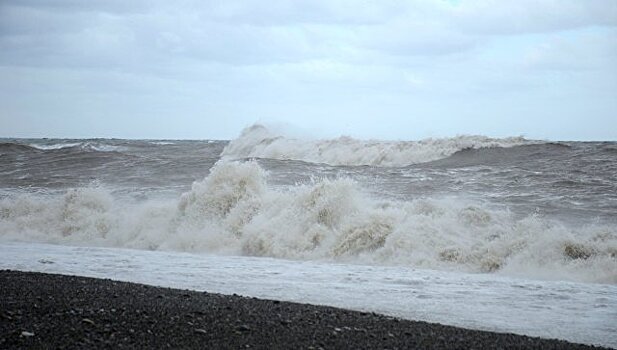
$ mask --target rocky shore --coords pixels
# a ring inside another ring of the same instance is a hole
[[[138,284],[90,278],[4,270],[0,272],[0,349],[61,348],[65,349],[104,348],[116,349],[120,348],[279,349],[532,349],[587,349],[595,347],[554,340],[465,329],[423,322],[408,321],[371,313],[358,312],[328,307],[199,292],[156,287]]]

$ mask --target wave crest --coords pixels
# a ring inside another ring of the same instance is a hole
[[[63,150],[74,150],[88,152],[119,152],[125,150],[124,147],[107,144],[100,142],[87,141],[83,142],[75,142],[53,143],[48,144],[38,143],[29,144],[28,146],[34,148],[38,150],[46,151]]]
[[[333,165],[367,165],[388,167],[393,166],[402,166],[432,161],[445,158],[463,149],[474,149],[496,147],[510,147],[525,144],[531,142],[521,137],[514,137],[499,139],[482,136],[460,136],[449,138],[426,139],[419,141],[374,141],[358,140],[345,136],[328,140],[303,140],[286,137],[275,133],[263,126],[257,124],[243,130],[240,136],[232,141],[226,146],[221,155],[223,159],[268,158],[286,160],[291,159]]]

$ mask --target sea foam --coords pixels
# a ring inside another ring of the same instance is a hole
[[[359,140],[349,137],[321,140],[306,140],[287,137],[276,133],[261,125],[257,124],[243,130],[240,136],[229,143],[222,153],[224,159],[262,158],[281,159],[285,160],[289,159],[334,165],[367,165],[388,167],[389,166],[401,166],[432,161],[444,158],[464,149],[474,149],[494,147],[509,147],[533,143],[521,137],[514,137],[499,139],[482,136],[460,136],[449,138],[426,139],[419,141],[375,141]]]
[[[110,152],[115,152],[125,150],[125,147],[111,145],[100,142],[87,141],[83,142],[69,142],[48,144],[40,143],[34,143],[27,145],[39,150],[48,151],[53,150],[76,149],[83,151]]]
[[[466,272],[495,273],[532,278],[570,280],[584,282],[617,283],[617,229],[612,226],[591,225],[583,227],[574,227],[533,215],[521,219],[505,210],[463,200],[422,198],[406,201],[384,200],[371,196],[352,179],[317,180],[283,189],[274,189],[268,185],[268,174],[256,162],[219,161],[203,181],[195,182],[190,190],[177,199],[134,202],[114,198],[105,188],[74,188],[61,195],[15,195],[0,200],[0,236],[2,240],[102,246],[276,257],[290,259],[340,261],[365,264],[383,264]]]

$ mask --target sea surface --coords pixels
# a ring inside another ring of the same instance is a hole
[[[0,139],[0,268],[52,272],[118,279],[159,285],[331,305],[472,328],[519,333],[617,347],[617,142],[551,142],[514,137],[497,139],[478,135],[414,141],[359,140],[348,137],[321,139],[288,136],[257,124],[244,130],[236,139],[195,141],[94,139]]]

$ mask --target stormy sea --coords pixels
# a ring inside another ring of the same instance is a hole
[[[361,140],[348,137],[317,139],[287,135],[261,125],[253,125],[231,140],[0,139],[0,268],[108,278],[162,286],[326,305],[483,330],[509,332],[617,348],[617,142],[552,142],[514,137],[461,136],[410,141]]]

